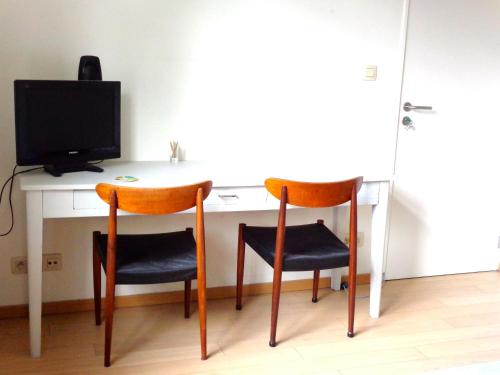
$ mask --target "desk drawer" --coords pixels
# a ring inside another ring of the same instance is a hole
[[[230,206],[236,209],[239,207],[243,207],[247,208],[264,206],[267,207],[267,192],[264,187],[255,187],[241,188],[214,188],[205,201],[205,205],[207,209],[219,206],[222,208]],[[95,192],[96,191],[73,191],[73,209],[76,210],[99,209],[107,208],[108,206],[105,202],[101,200]]]
[[[109,211],[109,206],[103,201],[98,196],[94,190],[77,190],[73,191],[48,191],[44,192],[44,218],[73,217],[107,216]],[[239,187],[235,188],[214,188],[209,196],[204,202],[205,212],[252,211],[277,209],[279,206],[279,202],[268,194],[264,187]],[[130,214],[119,210],[119,215],[126,214]],[[194,212],[193,208],[185,212]]]
[[[236,188],[214,188],[204,202],[205,212],[231,211],[262,210],[274,209],[278,208],[278,202],[273,199],[268,199],[268,194],[264,187],[241,187]],[[95,191],[87,191],[73,191],[73,210],[82,212],[86,210],[108,210],[108,205],[98,197]]]

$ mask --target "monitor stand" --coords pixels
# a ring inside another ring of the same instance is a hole
[[[60,165],[44,165],[44,170],[50,174],[55,177],[59,177],[63,174],[72,172],[85,171],[96,172],[98,173],[103,172],[103,169],[93,164],[85,163],[80,164]]]

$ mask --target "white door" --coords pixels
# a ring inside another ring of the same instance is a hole
[[[401,104],[408,102],[417,106],[432,106],[434,110],[413,110],[406,112],[401,108],[399,125],[386,273],[388,279],[468,272],[497,269],[498,265],[500,226],[499,182],[500,168],[500,52],[500,0],[410,0],[405,64]],[[406,115],[414,122],[405,127],[401,122]]]

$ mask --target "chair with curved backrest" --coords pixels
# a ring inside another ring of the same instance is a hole
[[[362,185],[363,177],[358,177],[345,181],[326,183],[311,183],[271,178],[265,180],[265,186],[270,193],[280,200],[280,207],[277,227],[257,227],[240,224],[239,228],[237,274],[237,294],[236,309],[240,310],[242,306],[242,295],[245,249],[245,243],[255,250],[274,270],[272,294],[272,306],[270,339],[269,346],[276,346],[276,333],[282,274],[283,271],[313,271],[313,295],[312,302],[317,302],[317,298],[320,270],[349,266],[348,329],[348,336],[353,337],[356,280],[357,206],[357,193]],[[313,224],[286,226],[286,204],[304,207],[315,208],[336,206],[350,201],[350,231],[348,247],[324,225],[323,219]]]
[[[100,269],[101,263],[106,273],[105,339],[105,367],[110,365],[111,344],[115,289],[115,284],[142,284],[163,283],[181,281],[185,281],[184,306],[185,318],[189,317],[191,286],[191,280],[197,279],[198,293],[198,304],[200,324],[201,359],[207,359],[206,338],[206,290],[204,224],[203,202],[210,192],[212,185],[211,180],[195,184],[169,188],[140,188],[126,187],[107,184],[97,184],[96,193],[110,206],[108,225],[108,235],[93,231],[93,266],[95,317],[96,325],[101,325],[101,279]],[[184,231],[156,234],[132,234],[127,235],[117,234],[117,209],[137,214],[162,215],[183,211],[196,206],[196,241],[191,227]]]

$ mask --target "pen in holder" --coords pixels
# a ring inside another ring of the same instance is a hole
[[[179,159],[178,158],[178,142],[176,141],[170,141],[171,152],[170,161],[172,163],[177,163]]]

